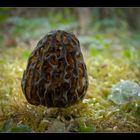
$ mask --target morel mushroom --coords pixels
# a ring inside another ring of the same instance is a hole
[[[37,46],[35,47],[33,51],[30,55],[26,69],[24,72],[21,84],[22,88],[22,90],[27,100],[30,104],[37,105],[41,105],[49,107],[67,107],[82,101],[86,93],[88,86],[88,79],[86,66],[83,57],[80,47],[80,44],[78,40],[73,33],[69,33],[65,31],[61,30],[55,30],[57,31],[52,31],[42,39],[38,42]]]

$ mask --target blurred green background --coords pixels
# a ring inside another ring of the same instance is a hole
[[[80,8],[57,8],[53,7],[49,8],[24,8],[18,7],[16,8],[0,8],[0,47],[4,47],[5,49],[11,47],[21,47],[34,48],[39,40],[50,31],[57,29],[61,29],[73,32],[76,34],[81,44],[82,49],[83,48],[95,56],[101,53],[107,52],[111,51],[112,56],[116,56],[117,58],[116,51],[120,54],[120,51],[125,50],[123,54],[124,56],[129,57],[133,56],[134,49],[139,49],[140,39],[140,8]],[[129,53],[128,49],[132,50]]]
[[[125,41],[125,46],[132,45],[138,47],[140,39],[139,40],[140,24],[140,8],[82,8],[52,8],[24,8],[18,7],[16,8],[0,8],[0,39],[1,43],[4,43],[4,46],[15,46],[21,44],[29,46],[33,41],[37,41],[43,37],[47,33],[52,30],[57,29],[62,29],[74,32],[78,37],[81,43],[84,47],[97,46],[99,50],[101,47],[100,41],[105,43],[109,43],[113,40],[110,38],[114,37],[120,41]],[[101,39],[104,38],[104,40]],[[135,42],[132,41],[135,40]]]

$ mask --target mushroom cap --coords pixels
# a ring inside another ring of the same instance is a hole
[[[21,83],[22,90],[27,100],[30,104],[37,105],[41,105],[49,107],[67,107],[82,101],[86,93],[88,86],[88,81],[87,70],[80,47],[80,44],[78,40],[74,34],[61,30],[56,30],[50,32],[38,42],[37,46],[34,49],[30,55],[28,61],[27,66],[24,72]]]

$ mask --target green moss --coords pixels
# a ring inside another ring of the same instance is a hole
[[[134,106],[140,105],[135,102],[123,105],[124,106],[117,106],[107,99],[108,96],[111,91],[112,85],[115,84],[121,80],[131,80],[137,82],[139,85],[140,80],[138,75],[140,71],[138,66],[134,65],[135,59],[131,57],[131,60],[127,57],[120,55],[120,57],[113,57],[104,51],[96,55],[96,57],[84,53],[85,59],[87,66],[88,71],[89,85],[87,93],[83,102],[68,108],[57,109],[53,109],[46,115],[45,116],[46,108],[42,106],[34,106],[29,104],[25,98],[22,92],[21,87],[21,80],[24,68],[25,69],[28,57],[31,51],[31,49],[28,50],[24,48],[0,48],[0,74],[1,72],[0,81],[0,119],[0,125],[2,129],[5,120],[12,119],[13,123],[15,126],[19,123],[29,126],[34,132],[49,132],[50,130],[59,131],[54,128],[58,126],[53,122],[59,121],[66,125],[61,125],[65,128],[65,132],[74,131],[78,132],[83,131],[91,131],[96,129],[96,132],[131,132],[140,131],[139,112],[139,108]],[[139,55],[136,56],[139,58]]]

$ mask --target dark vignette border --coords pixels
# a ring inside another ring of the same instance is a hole
[[[137,0],[126,0],[128,1],[124,0],[1,0],[0,3],[0,7],[139,7],[140,5],[139,6],[139,1]]]

